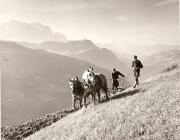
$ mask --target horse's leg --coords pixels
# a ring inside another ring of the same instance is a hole
[[[110,99],[107,92],[109,91],[105,90],[104,91],[106,96],[106,100],[109,100]]]
[[[82,97],[80,100],[80,109],[82,106]]]
[[[95,106],[95,93],[93,93],[93,103]]]
[[[72,103],[73,102],[72,106],[75,110],[76,106],[75,108],[76,99],[74,97],[73,99]]]
[[[95,105],[95,99],[96,101],[95,95],[96,97],[96,92],[94,91],[90,92],[92,93],[88,93],[90,94],[94,105]]]
[[[94,99],[93,93],[92,92],[91,97],[93,101]]]
[[[98,99],[99,104],[101,102],[100,97],[100,90],[97,91]]]
[[[107,100],[109,100],[110,99],[108,95],[108,90],[107,89],[103,89],[101,90],[105,93],[106,99]]]
[[[93,92],[92,95],[93,104],[95,105],[96,93],[97,92]]]
[[[84,104],[85,108],[87,108],[86,101],[86,97],[84,97]]]
[[[88,97],[88,93],[87,91],[84,95],[83,100],[84,98],[84,104],[85,108],[87,108],[86,101],[87,95]]]

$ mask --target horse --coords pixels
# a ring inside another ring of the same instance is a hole
[[[70,87],[72,96],[72,107],[75,109],[76,108],[75,103],[76,105],[76,100],[79,100],[80,106],[81,108],[82,106],[82,101],[84,94],[84,92],[85,90],[83,85],[79,80],[77,76],[76,78],[70,79],[69,80]]]
[[[73,79],[69,79],[70,87],[72,95],[72,106],[75,110],[76,107],[75,104],[76,104],[76,100],[79,100],[80,102],[80,109],[82,106],[82,99],[84,99],[84,106],[87,107],[86,103],[86,99],[90,94],[92,97],[93,103],[95,106],[95,97],[96,91],[95,87],[93,87],[90,83],[90,88],[85,88],[83,82],[80,82],[77,76],[75,76],[77,77]]]
[[[89,67],[83,74],[83,81],[87,87],[87,88],[91,89],[92,88],[94,89],[92,90],[98,94],[98,101],[101,102],[100,97],[100,93],[101,89],[105,94],[106,96],[106,100],[109,100],[108,93],[107,81],[105,75],[103,74],[96,74],[93,72],[93,68],[91,67]]]

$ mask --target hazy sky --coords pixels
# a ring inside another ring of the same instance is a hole
[[[0,22],[5,22],[11,20],[17,20],[25,22],[39,22],[43,24],[47,25],[51,27],[53,31],[57,31],[64,34],[67,38],[71,40],[84,39],[90,39],[98,43],[110,43],[115,41],[124,42],[130,42],[148,44],[176,44],[178,41],[178,33],[179,5],[178,0],[0,0]]]

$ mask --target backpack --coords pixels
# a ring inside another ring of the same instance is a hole
[[[141,62],[142,61],[137,60],[139,61],[139,64],[138,64],[140,68],[143,68],[143,66]]]
[[[133,67],[138,68],[143,68],[143,66],[141,62],[142,61],[136,60],[138,61],[133,61]]]

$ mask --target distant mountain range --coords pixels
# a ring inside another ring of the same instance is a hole
[[[93,65],[93,64],[77,59],[61,55],[54,54],[47,52],[43,50],[35,50],[24,47],[16,43],[10,42],[0,41],[1,62],[2,78],[2,95],[1,93],[2,101],[2,125],[5,125],[18,123],[21,121],[25,121],[41,115],[47,113],[53,112],[60,109],[66,108],[71,106],[71,96],[69,88],[69,78],[73,78],[77,75],[81,80],[82,73],[90,66],[94,67],[95,72],[104,73],[109,79],[111,75],[111,72],[107,70]]]
[[[43,49],[52,53],[54,53],[80,59],[91,63],[97,66],[108,69],[108,70],[112,70],[114,67],[119,69],[121,72],[126,74],[128,70],[126,64],[119,60],[119,56],[111,51],[111,49],[103,48],[102,49],[95,45],[92,41],[88,40],[86,40],[68,41],[65,36],[65,35],[56,32],[54,33],[50,27],[46,25],[44,25],[40,23],[29,23],[13,20],[12,20],[8,22],[0,23],[0,40],[5,40],[19,42],[21,45],[35,49]]]
[[[159,52],[171,50],[175,50],[180,49],[179,45],[173,45],[157,44],[140,44],[129,42],[112,42],[114,43],[106,44],[96,44],[101,48],[106,48],[112,50],[118,57],[120,59],[125,57],[126,58],[132,58],[134,54],[135,55],[139,56],[143,58],[148,56],[152,56],[154,54]]]
[[[92,41],[88,40],[80,40],[78,41],[69,41],[64,43],[62,42],[58,42],[52,41],[44,42],[40,44],[35,44],[24,42],[20,44],[22,44],[30,48],[41,49],[45,50],[49,52],[58,54],[68,56],[79,59],[84,60],[91,63],[95,65],[106,69],[111,70],[115,67],[115,68],[119,68],[120,71],[124,73],[127,73],[128,69],[124,63],[118,59],[116,55],[111,51],[108,49],[104,48],[100,48],[95,45]]]
[[[44,25],[39,23],[27,23],[19,21],[13,20],[11,20],[11,21],[3,23],[0,23],[0,40],[20,41],[34,42],[39,43],[45,41],[58,41],[65,42],[67,41],[66,37],[62,34],[57,32],[54,33],[49,26]]]
[[[146,57],[142,60],[144,64],[143,72],[143,76],[144,74],[146,78],[147,77],[151,76],[155,74],[158,74],[156,73],[162,71],[162,69],[164,69],[173,64],[179,64],[180,66],[180,49],[175,49],[177,50],[171,50],[158,52],[154,54],[151,56]]]

